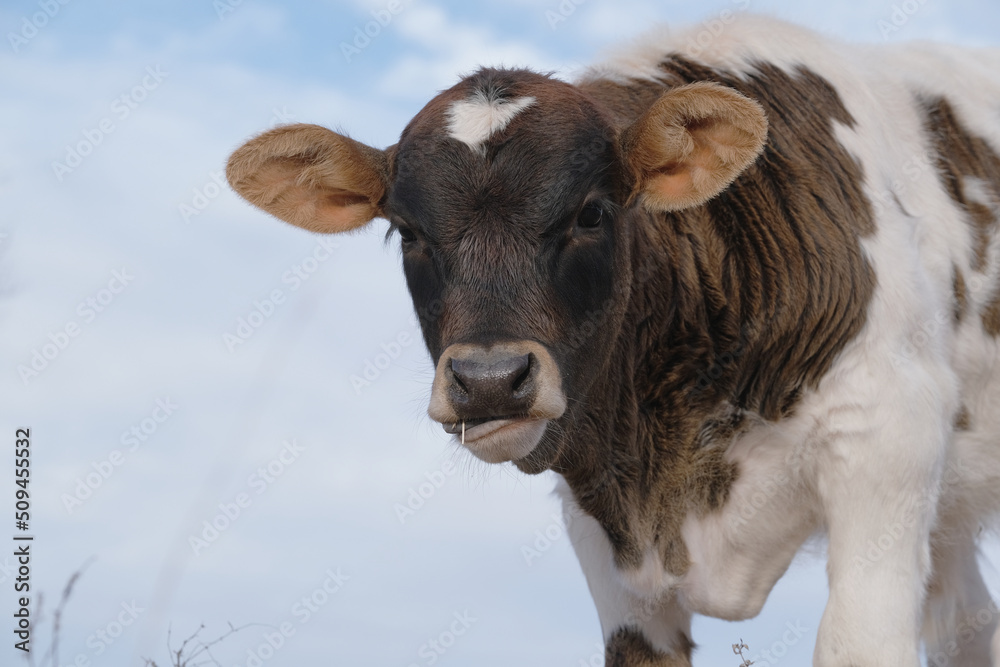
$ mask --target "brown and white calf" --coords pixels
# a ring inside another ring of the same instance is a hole
[[[482,69],[431,100],[387,150],[374,149],[315,125],[290,125],[255,137],[231,156],[227,176],[235,190],[255,205],[292,224],[323,233],[345,232],[383,216],[400,236],[405,276],[436,371],[428,413],[482,460],[513,463],[526,473],[557,472],[573,542],[599,612],[610,666],[690,665],[692,613],[741,620],[755,615],[805,539],[822,530],[828,537],[829,594],[813,662],[824,667],[918,666],[921,638],[933,665],[1000,666],[999,614],[976,567],[976,540],[1000,505],[1000,52],[933,45],[849,47],[782,22],[743,16],[706,47],[687,34],[650,36],[571,83],[522,69]]]

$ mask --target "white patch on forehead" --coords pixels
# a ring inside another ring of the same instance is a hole
[[[481,152],[483,143],[496,133],[501,131],[522,111],[537,100],[533,97],[523,97],[511,99],[490,99],[480,92],[469,99],[453,102],[448,112],[449,120],[449,136],[466,144],[476,152]]]

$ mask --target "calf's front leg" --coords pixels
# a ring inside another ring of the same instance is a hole
[[[691,614],[683,611],[671,595],[654,598],[641,597],[633,593],[624,583],[614,564],[613,550],[604,530],[594,518],[583,513],[576,505],[568,488],[564,486],[558,490],[563,498],[563,509],[568,532],[598,612],[605,644],[605,667],[691,667],[691,653],[694,647],[690,637]]]
[[[935,392],[921,392],[915,382],[906,388],[884,388],[877,400],[856,402],[832,413],[825,446],[817,472],[817,491],[820,497],[829,538],[828,557],[829,598],[820,625],[814,656],[815,667],[918,667],[924,591],[931,570],[930,535],[935,519],[942,462],[946,452],[947,420],[945,406],[934,405]]]

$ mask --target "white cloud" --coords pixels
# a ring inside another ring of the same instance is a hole
[[[540,71],[558,70],[562,65],[555,57],[525,41],[499,38],[486,26],[463,23],[453,20],[442,6],[434,5],[415,5],[400,13],[397,29],[402,37],[419,48],[398,60],[379,81],[379,91],[388,96],[428,99],[436,92],[454,85],[462,75],[468,74],[482,66],[528,67]]]

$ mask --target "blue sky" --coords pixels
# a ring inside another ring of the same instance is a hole
[[[412,319],[395,248],[382,245],[383,223],[322,248],[315,237],[266,217],[217,184],[228,154],[250,135],[278,122],[314,122],[345,130],[359,140],[385,147],[431,96],[480,64],[526,65],[566,75],[658,21],[693,22],[734,7],[770,12],[849,40],[873,42],[931,38],[973,45],[998,45],[1000,5],[986,0],[669,2],[586,0],[553,26],[558,0],[515,0],[472,3],[411,1],[349,62],[342,49],[389,2],[44,2],[4,2],[0,14],[0,337],[0,434],[32,428],[34,585],[52,600],[70,574],[92,557],[64,615],[60,664],[139,665],[141,655],[163,660],[168,627],[176,639],[205,624],[207,638],[224,632],[228,624],[256,623],[219,646],[215,655],[228,667],[268,654],[267,637],[291,628],[264,665],[426,665],[537,666],[593,664],[600,632],[586,586],[558,519],[550,476],[533,477],[470,460],[424,414],[432,372]],[[778,662],[807,665],[825,596],[821,543],[795,563],[758,618],[738,625],[703,618],[695,623],[696,666],[736,665],[729,646],[742,637],[754,653],[772,646],[792,624],[803,634]],[[0,609],[13,608],[9,562],[0,557]],[[0,663],[16,664],[9,642],[0,648]],[[12,478],[10,455],[0,458],[1,479]],[[366,372],[372,383],[357,390],[350,378]]]

